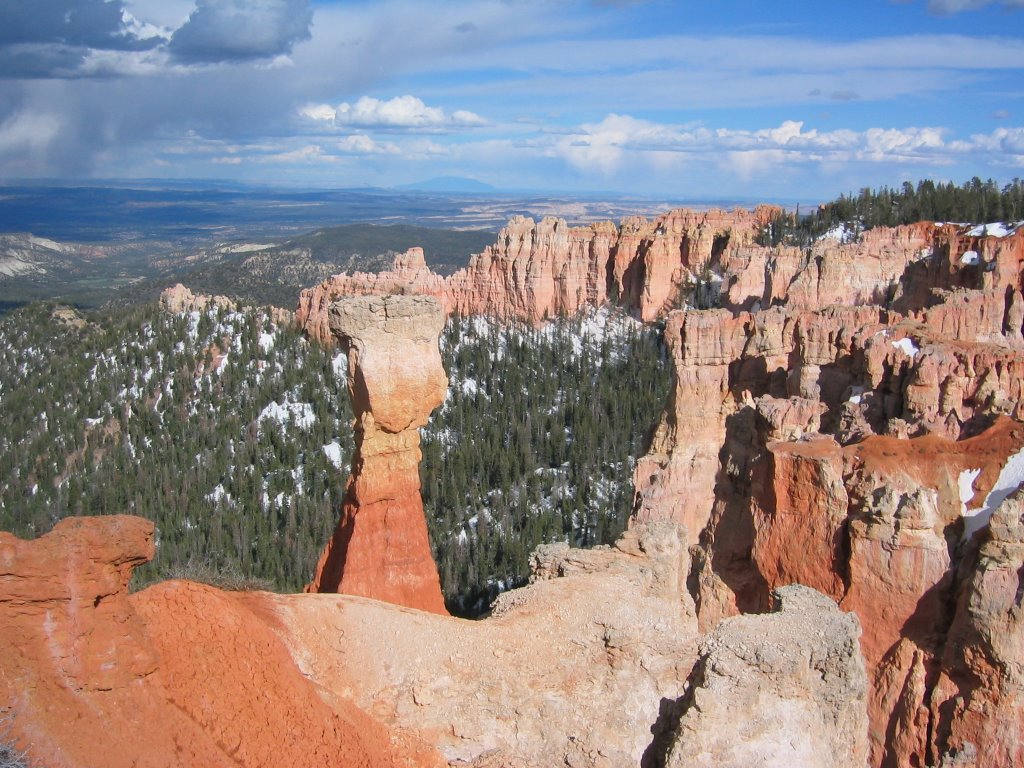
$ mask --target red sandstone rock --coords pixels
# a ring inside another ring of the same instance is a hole
[[[431,412],[443,401],[448,385],[437,343],[445,318],[437,301],[429,297],[393,295],[384,297],[356,297],[337,302],[330,308],[330,326],[348,353],[349,385],[355,416],[355,451],[338,528],[322,554],[309,592],[346,592],[446,614],[435,565],[431,553],[420,492],[419,461],[419,428],[425,425]]]
[[[935,725],[934,741],[929,757],[934,761],[949,755],[977,754],[976,765],[1003,768],[1024,764],[1024,620],[1021,610],[1021,574],[1024,569],[1024,492],[1018,490],[996,509],[967,579],[960,590],[955,615],[944,650],[941,677],[931,696],[931,712]]]
[[[295,321],[312,337],[326,343],[332,339],[326,320],[329,304],[341,296],[392,293],[411,293],[438,297],[447,312],[488,315],[502,320],[517,319],[536,323],[562,314],[574,314],[585,307],[614,303],[636,310],[644,321],[662,316],[678,302],[681,289],[707,266],[728,262],[731,252],[751,246],[759,230],[778,209],[764,205],[753,212],[739,209],[730,212],[674,210],[651,221],[638,217],[626,218],[618,229],[608,221],[572,228],[564,220],[548,217],[538,223],[526,217],[514,217],[499,233],[496,242],[471,259],[469,266],[444,279],[427,269],[419,248],[397,258],[391,271],[375,274],[338,275],[300,294]]]
[[[436,753],[400,733],[391,733],[345,700],[325,701],[266,623],[240,599],[197,584],[173,582],[128,596],[131,569],[153,557],[153,524],[137,517],[68,518],[36,541],[24,541],[0,532],[0,698],[13,716],[14,736],[36,764],[56,767],[170,768],[174,766],[211,766],[227,768],[290,765],[443,766]]]

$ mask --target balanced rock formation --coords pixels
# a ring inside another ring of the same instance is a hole
[[[865,700],[869,688],[858,646],[861,625],[855,615],[841,613],[833,601],[805,586],[788,586],[776,591],[775,613],[729,618],[703,641],[665,766],[669,767],[739,768],[753,765],[782,768],[790,766],[863,768],[867,755]]]
[[[307,335],[321,343],[332,345],[335,340],[330,324],[330,308],[334,301],[343,297],[406,294],[433,296],[443,303],[446,313],[450,309],[447,302],[445,278],[432,272],[426,264],[422,247],[414,247],[395,257],[390,271],[377,273],[356,272],[350,275],[344,274],[335,275],[315,287],[301,292],[295,314],[297,325],[306,331]]]
[[[430,297],[393,295],[381,297],[355,297],[336,302],[330,309],[330,327],[348,354],[349,387],[355,416],[355,450],[338,528],[321,557],[308,591],[356,594],[438,613],[446,613],[436,566],[432,558],[420,492],[420,428],[426,424],[431,412],[442,403],[449,384],[441,363],[438,341],[445,319],[439,303]]]

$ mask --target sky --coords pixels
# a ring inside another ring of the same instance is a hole
[[[922,178],[963,182],[974,176],[1005,182],[1024,174],[1024,0],[830,0],[773,2],[634,0],[376,0],[0,0],[0,179],[205,179],[303,187],[391,187],[447,175],[475,179],[500,189],[561,193],[601,192],[694,199],[809,200]]]

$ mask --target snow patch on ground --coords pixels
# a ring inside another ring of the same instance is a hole
[[[920,350],[918,346],[914,344],[913,340],[909,338],[904,338],[897,341],[890,342],[894,348],[902,350],[906,354],[913,359]]]
[[[331,361],[332,369],[336,377],[342,380],[346,380],[348,373],[348,360],[347,355],[343,352],[338,352]]]
[[[1003,467],[995,484],[985,499],[983,505],[977,509],[964,511],[965,522],[964,539],[969,538],[988,523],[997,507],[1011,494],[1019,488],[1024,481],[1024,448],[1009,458]]]
[[[970,513],[968,513],[967,506],[973,499],[975,494],[973,484],[981,472],[981,468],[965,470],[960,473],[958,479],[959,496],[961,501],[961,516],[967,517]]]
[[[857,236],[856,230],[852,228],[846,223],[842,223],[832,228],[820,236],[817,241],[830,240],[842,244],[846,244],[854,242]]]
[[[289,403],[279,404],[271,401],[261,412],[257,421],[273,420],[283,425],[290,422],[301,429],[309,429],[315,421],[312,404],[308,403]]]
[[[976,226],[967,232],[967,236],[976,237],[982,237],[986,236],[993,237],[1002,238],[1015,233],[1022,223],[993,222]]]
[[[223,504],[229,504],[233,502],[231,495],[227,492],[222,484],[218,484],[211,493],[207,494],[205,498],[212,503],[216,504],[219,502]]]
[[[964,252],[960,259],[960,263],[964,265],[978,265],[980,258],[978,252],[973,250],[969,250]]]
[[[261,333],[259,340],[259,344],[260,348],[264,353],[268,353],[274,346],[276,339],[276,333]]]
[[[337,441],[333,441],[322,446],[322,449],[328,459],[336,468],[341,469],[343,460],[341,446]]]

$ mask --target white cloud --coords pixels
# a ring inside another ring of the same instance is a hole
[[[400,150],[395,144],[388,142],[379,143],[364,134],[356,134],[345,137],[337,143],[337,147],[342,153],[367,155],[374,154],[399,154]]]
[[[476,127],[486,125],[486,121],[475,113],[464,110],[457,110],[448,116],[442,108],[428,106],[420,99],[410,94],[385,100],[364,96],[353,104],[345,102],[334,108],[324,104],[306,106],[299,112],[304,116],[314,120],[330,122],[337,126],[386,129],[409,129],[432,130],[460,127]]]
[[[991,133],[974,135],[966,140],[946,140],[947,129],[937,127],[872,128],[862,131],[805,129],[803,121],[785,121],[776,127],[753,130],[695,128],[650,122],[625,115],[611,114],[599,123],[582,125],[579,131],[558,137],[549,145],[548,154],[561,157],[576,167],[611,174],[645,154],[680,153],[718,160],[746,178],[784,163],[852,162],[907,164],[947,164],[963,156],[982,154],[1001,157],[1010,163],[1019,164],[1024,155],[1024,128],[998,128]]]
[[[325,152],[320,145],[310,144],[290,151],[260,156],[258,158],[261,162],[282,163],[304,163],[335,162],[337,157]]]

